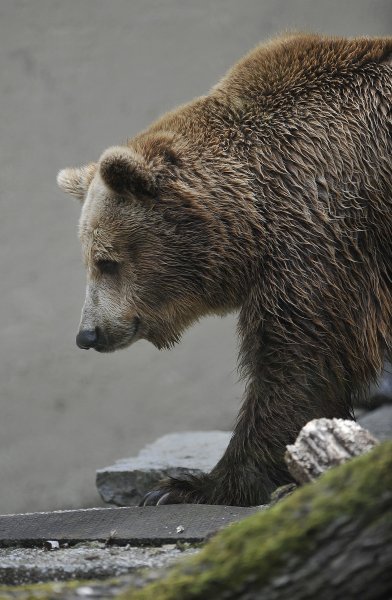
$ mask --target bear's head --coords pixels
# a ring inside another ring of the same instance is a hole
[[[146,135],[125,146],[113,147],[104,152],[99,161],[78,169],[63,169],[58,176],[59,187],[83,201],[79,230],[87,274],[87,289],[77,341],[79,347],[105,352],[123,348],[141,338],[147,339],[159,348],[169,347],[178,341],[184,329],[203,315],[230,311],[230,295],[219,289],[219,274],[214,246],[217,235],[215,219],[195,189],[202,184],[194,185],[181,176],[184,163],[189,157],[181,141],[176,140],[173,134]]]

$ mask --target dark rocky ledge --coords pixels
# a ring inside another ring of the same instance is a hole
[[[302,431],[293,449],[289,448],[290,460],[300,464],[301,480],[312,479],[327,469],[317,480],[293,491],[293,486],[275,495],[274,504],[268,510],[182,505],[140,508],[98,509],[0,517],[0,538],[4,546],[0,551],[0,580],[3,584],[29,582],[26,586],[0,586],[0,600],[61,598],[68,600],[84,597],[167,600],[231,598],[242,600],[299,600],[316,597],[320,600],[348,599],[381,600],[392,596],[390,569],[392,552],[392,441],[379,445],[373,437],[352,422],[323,419],[309,423]],[[204,548],[193,546],[196,540],[207,539],[223,525],[237,519],[243,519],[213,536]],[[60,582],[68,578],[81,578],[86,581]],[[159,543],[158,547],[143,547],[145,543]],[[36,580],[49,583],[31,585]],[[34,544],[29,548],[21,548],[25,544]],[[335,465],[348,459],[347,464]],[[364,455],[351,458],[364,451]]]

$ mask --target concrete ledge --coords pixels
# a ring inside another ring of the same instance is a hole
[[[156,545],[180,541],[189,542],[199,542],[230,523],[244,518],[260,510],[257,506],[250,508],[183,504],[185,505],[167,505],[151,507],[108,508],[62,511],[0,516],[0,546],[19,545],[39,545],[51,539],[61,543],[73,543],[85,541],[99,541],[113,544]]]

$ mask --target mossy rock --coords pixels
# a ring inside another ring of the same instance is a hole
[[[388,598],[387,592],[392,592],[392,579],[390,575],[392,531],[392,442],[386,442],[368,453],[328,472],[316,482],[301,488],[272,508],[230,526],[215,536],[197,556],[187,560],[175,567],[167,578],[137,591],[129,591],[123,596],[123,600],[169,600],[247,598],[278,599],[315,598],[319,600]]]

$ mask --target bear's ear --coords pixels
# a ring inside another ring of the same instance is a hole
[[[79,168],[67,168],[60,171],[57,176],[57,182],[60,188],[67,193],[68,193],[83,201],[85,197],[90,184],[97,170],[97,163],[91,163]]]
[[[127,146],[116,146],[110,148],[104,152],[99,162],[99,172],[104,182],[111,190],[120,195],[130,193],[139,193],[151,196],[156,195],[158,190],[158,170],[155,165],[147,161],[145,157],[134,149]]]
[[[162,184],[168,178],[176,176],[178,168],[182,165],[184,157],[188,151],[186,142],[179,135],[169,131],[157,131],[143,134],[134,139],[129,141],[127,146],[115,146],[105,151],[99,162],[99,170],[104,183],[112,190],[120,195],[130,193],[156,197]]]

